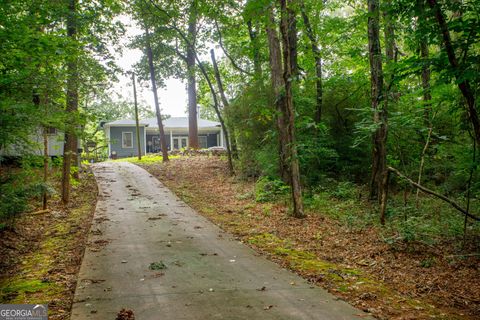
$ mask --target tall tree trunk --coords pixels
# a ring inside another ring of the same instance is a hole
[[[68,59],[67,66],[67,72],[68,76],[67,81],[66,106],[66,113],[68,121],[66,122],[65,131],[65,139],[63,157],[62,180],[62,202],[65,204],[69,202],[70,194],[70,173],[72,164],[72,160],[76,157],[77,139],[75,132],[76,121],[75,118],[78,108],[78,62],[76,54],[71,54]],[[69,0],[67,22],[67,36],[70,41],[74,43],[77,41],[77,8],[78,0]]]
[[[224,132],[225,136],[230,173],[234,175],[234,168],[233,164],[230,139],[227,128],[224,121],[218,106],[216,95],[210,80],[205,71],[205,76],[212,92],[212,94],[214,97],[214,103],[216,103],[216,107],[215,110],[216,112]],[[217,83],[220,95],[224,108],[224,110],[229,108],[230,106],[229,102],[225,94],[224,89],[219,70],[216,60],[215,55],[214,49],[209,50],[211,54],[211,58],[214,69],[215,76]]]
[[[280,26],[283,42],[283,52],[284,70],[283,75],[285,87],[285,97],[284,101],[285,105],[284,109],[287,126],[287,139],[283,142],[288,153],[288,159],[290,166],[290,181],[292,193],[293,207],[293,217],[301,218],[305,216],[303,206],[303,202],[301,193],[300,174],[298,157],[296,145],[295,132],[295,117],[293,101],[292,86],[292,77],[294,77],[295,68],[297,67],[296,57],[291,55],[296,53],[296,48],[291,48],[296,45],[296,14],[293,8],[296,5],[295,0],[280,0],[281,12],[281,21]]]
[[[466,79],[462,79],[462,71],[457,58],[453,47],[449,30],[447,23],[439,5],[436,0],[427,0],[436,17],[444,43],[444,47],[448,57],[450,64],[455,71],[456,78],[458,82],[458,86],[466,101],[467,105],[467,111],[469,118],[474,130],[474,134],[477,144],[480,144],[480,119],[476,107],[476,101],[474,93],[471,87],[470,82]]]
[[[289,176],[290,176],[287,163],[287,155],[284,142],[287,138],[285,112],[284,96],[281,92],[284,86],[282,60],[280,45],[280,41],[278,37],[274,15],[274,9],[273,6],[269,8],[266,23],[266,30],[269,48],[269,60],[271,72],[271,76],[272,90],[276,107],[279,153],[279,172],[280,176],[285,183],[289,183]]]
[[[297,77],[299,73],[298,58],[297,47],[298,47],[297,24],[297,18],[296,9],[289,8],[291,4],[295,6],[298,6],[297,0],[287,0],[288,3],[287,8],[287,12],[288,16],[287,20],[288,26],[288,37],[290,68],[291,66],[291,76]]]
[[[141,143],[140,135],[139,122],[138,108],[137,101],[136,82],[135,77],[135,73],[132,72],[133,91],[134,95],[134,106],[135,116],[137,145],[138,156],[138,160],[141,160],[142,156]]]
[[[430,68],[427,64],[429,56],[428,39],[424,29],[425,25],[425,13],[424,4],[425,0],[417,0],[417,5],[419,14],[418,21],[421,37],[419,42],[420,52],[423,64],[421,75],[421,79],[423,91],[424,113],[424,121],[428,128],[428,135],[421,155],[418,176],[417,182],[420,186],[422,183],[422,178],[425,162],[427,152],[430,142],[433,130],[433,126],[431,116],[431,105],[430,76]],[[418,210],[419,205],[419,197],[420,189],[417,188],[415,202]]]
[[[388,86],[384,90],[383,111],[380,117],[381,119],[380,131],[379,135],[382,139],[380,142],[382,146],[378,149],[382,152],[380,161],[382,169],[378,182],[378,189],[380,209],[380,221],[384,225],[387,206],[388,196],[389,172],[386,168],[386,163],[387,117],[386,113],[389,108],[390,102],[397,102],[397,89],[395,83],[395,70],[392,65],[396,62],[395,25],[391,13],[391,0],[384,0],[384,6],[385,8],[383,13],[385,26],[384,29],[386,62],[389,67],[388,80]]]
[[[374,113],[373,119],[377,127],[373,137],[373,154],[372,169],[371,186],[370,195],[372,199],[377,194],[380,202],[386,201],[388,178],[388,172],[386,166],[386,156],[387,152],[386,148],[387,134],[387,112],[385,102],[384,84],[379,32],[379,23],[380,19],[379,0],[368,0],[368,10],[369,14],[368,21],[368,32],[369,54],[371,77],[371,99],[372,109]],[[382,225],[385,221],[385,216],[383,211],[380,218]]]
[[[148,59],[150,75],[155,106],[156,111],[157,123],[159,128],[160,140],[161,145],[163,162],[169,162],[167,145],[164,130],[161,112],[159,105],[156,81],[155,71],[153,61],[153,55],[150,43],[150,36],[148,28],[145,25],[146,40],[145,38],[146,51]]]
[[[425,5],[424,7],[425,0],[417,0],[417,5],[419,14],[418,19],[418,23],[421,35],[419,46],[423,65],[421,75],[423,92],[424,108],[424,116],[426,124],[430,124],[431,101],[430,76],[431,72],[428,64],[429,55],[428,40],[428,36],[425,30],[425,21],[427,17],[425,15]]]
[[[314,56],[315,62],[315,71],[316,81],[315,79],[316,87],[316,106],[315,119],[316,123],[320,123],[322,118],[323,98],[322,73],[322,59],[318,41],[317,37],[311,25],[310,20],[306,12],[304,1],[301,1],[301,12],[305,27],[307,35],[310,41],[311,45],[311,49]]]
[[[195,65],[196,67],[196,53],[195,48],[197,28],[197,15],[196,0],[191,1],[190,14],[188,24],[188,38],[186,58],[187,70],[187,83],[188,99],[189,121],[189,148],[199,149],[198,132],[198,126],[196,86]]]

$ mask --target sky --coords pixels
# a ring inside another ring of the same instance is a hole
[[[169,115],[173,117],[177,117],[186,116],[187,104],[187,96],[185,84],[178,79],[170,78],[165,81],[166,87],[158,89],[158,94],[160,106],[162,110],[162,115]],[[130,49],[125,47],[129,42],[131,37],[142,33],[142,30],[127,16],[122,16],[119,18],[125,25],[126,33],[121,42],[124,47],[122,54],[116,53],[116,61],[119,66],[126,71],[133,70],[133,65],[141,59],[143,53],[138,49]],[[133,103],[133,88],[131,78],[119,74],[119,83],[114,84],[113,89],[114,91]],[[137,81],[137,98],[140,103],[150,106],[152,110],[155,110],[154,103],[153,94],[150,87],[140,86]]]

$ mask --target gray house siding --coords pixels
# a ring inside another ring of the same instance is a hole
[[[137,143],[136,130],[135,126],[129,127],[123,126],[121,127],[110,127],[110,138],[111,148],[110,152],[115,151],[118,158],[127,157],[131,157],[136,156],[138,152]],[[122,132],[132,132],[133,141],[132,148],[124,148],[122,145]],[[142,154],[144,154],[145,147],[145,143],[144,132],[145,128],[140,126],[140,142]]]
[[[159,141],[156,145],[154,142],[154,137],[159,139],[160,139],[158,133],[157,135],[153,134],[148,134],[148,132],[146,136],[147,144],[147,153],[153,153],[160,152],[161,150],[159,143]],[[199,137],[206,137],[207,139],[207,148],[218,146],[217,142],[219,134],[215,133],[210,133],[206,134],[199,134]],[[171,141],[170,134],[166,134],[165,136],[166,138],[166,142],[168,150],[171,150],[171,145],[170,147]],[[186,134],[179,134],[173,133],[173,137],[188,137],[188,133]]]

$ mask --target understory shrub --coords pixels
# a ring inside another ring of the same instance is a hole
[[[264,176],[257,180],[255,187],[255,200],[258,202],[266,202],[278,200],[282,196],[286,195],[289,191],[290,187],[286,185],[283,181]]]

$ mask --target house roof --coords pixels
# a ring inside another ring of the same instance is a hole
[[[165,129],[172,128],[188,128],[189,126],[188,121],[188,117],[170,117],[170,118],[163,120],[163,125]],[[221,127],[219,122],[202,119],[198,119],[198,128],[208,128]],[[135,120],[130,120],[125,119],[121,120],[118,120],[105,124],[105,126],[126,126],[135,125]],[[148,118],[139,122],[141,126],[147,126],[150,128],[158,128],[157,119],[155,118]]]

